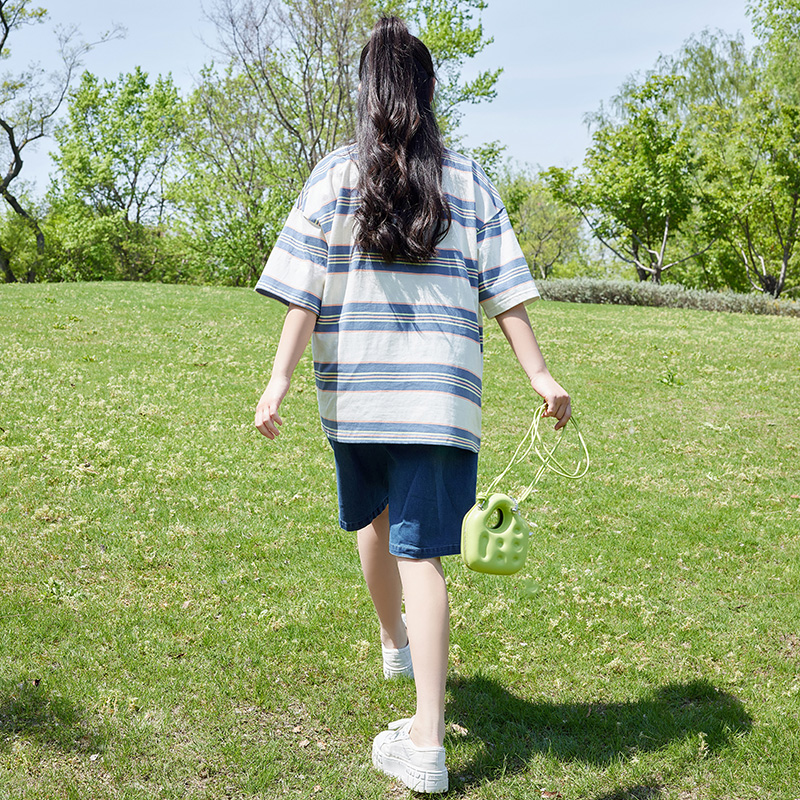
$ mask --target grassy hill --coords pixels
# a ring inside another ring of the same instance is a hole
[[[126,284],[0,286],[0,798],[381,798],[408,795],[369,765],[371,739],[387,722],[413,712],[413,684],[382,681],[377,625],[360,574],[353,536],[338,530],[332,458],[317,421],[310,353],[306,354],[284,407],[284,434],[271,445],[252,428],[253,409],[266,381],[283,314],[278,306],[246,290]],[[541,302],[530,313],[553,374],[569,389],[593,459],[589,476],[575,483],[547,475],[522,509],[536,531],[526,569],[506,579],[472,574],[455,558],[445,560],[452,596],[453,640],[447,716],[452,795],[468,798],[714,799],[800,798],[800,320],[676,310]],[[482,486],[504,467],[537,404],[494,323],[486,327],[486,376]],[[505,487],[512,493],[532,477],[533,465]]]

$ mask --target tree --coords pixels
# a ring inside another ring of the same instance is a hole
[[[37,249],[37,242],[31,235],[31,226],[25,218],[16,213],[9,204],[4,203],[0,205],[0,238],[1,248],[7,255],[7,268],[11,270],[11,259],[13,255],[13,275],[19,275],[23,280],[29,275],[31,280],[42,277],[46,274],[47,258],[43,259]],[[19,203],[33,219],[37,221],[47,237],[49,255],[51,242],[48,229],[45,222],[46,210],[32,195],[24,183],[15,188],[15,195]]]
[[[724,213],[710,197],[713,171],[709,166],[717,160],[715,153],[718,144],[733,140],[747,129],[742,124],[748,112],[746,102],[758,88],[761,63],[756,53],[747,47],[741,34],[730,36],[721,31],[706,30],[687,40],[675,56],[661,56],[656,65],[656,73],[670,75],[678,79],[675,89],[675,115],[683,126],[694,155],[693,179],[697,192],[694,209],[674,241],[673,250],[679,256],[692,255],[671,269],[671,277],[685,284],[710,289],[730,288],[745,292],[750,285],[742,266],[739,252],[729,244],[727,235],[731,226],[730,208]],[[713,119],[716,126],[725,120],[727,134],[714,143],[704,132],[708,119]],[[731,211],[737,212],[747,205],[746,199]]]
[[[691,214],[695,197],[692,182],[693,152],[683,124],[676,117],[674,105],[675,88],[680,81],[674,77],[653,75],[637,88],[622,103],[622,118],[618,121],[609,118],[601,119],[585,159],[583,174],[556,168],[546,171],[546,179],[556,198],[576,208],[584,218],[596,237],[622,260],[635,266],[640,280],[652,279],[659,284],[665,272],[688,257],[671,261],[667,259],[668,246]]]
[[[462,65],[491,43],[476,17],[487,6],[484,0],[275,0],[217,0],[210,14],[220,36],[220,50],[239,73],[247,77],[254,92],[284,135],[287,151],[294,153],[297,165],[306,175],[332,148],[353,137],[355,118],[355,96],[360,52],[379,13],[396,13],[417,26],[419,36],[430,48],[439,78],[437,90],[437,112],[444,134],[451,138],[456,136],[462,104],[494,99],[496,92],[495,86],[502,70],[486,70],[470,81],[461,80]]]
[[[250,282],[258,273],[277,236],[283,218],[315,164],[333,149],[354,138],[359,57],[376,17],[382,12],[400,14],[413,23],[432,51],[439,74],[437,111],[444,129],[455,142],[461,103],[492,99],[499,70],[486,72],[469,82],[461,79],[461,65],[489,43],[475,18],[485,6],[485,0],[390,0],[382,5],[373,0],[216,0],[209,14],[219,33],[219,51],[225,60],[222,71],[206,68],[190,104],[188,131],[181,153],[186,175],[175,189],[209,274],[227,282]],[[497,146],[486,151],[497,156]]]
[[[674,56],[660,56],[652,74],[670,75],[678,79],[674,87],[675,111],[678,118],[691,125],[698,107],[714,106],[733,111],[741,108],[744,101],[757,87],[759,62],[757,56],[749,50],[742,35],[730,36],[721,31],[705,30],[698,35],[690,37]]]
[[[436,110],[439,123],[445,137],[453,145],[459,141],[458,132],[463,105],[491,101],[496,97],[496,86],[503,69],[484,70],[469,82],[462,79],[462,69],[468,59],[473,58],[492,42],[492,38],[487,38],[479,19],[480,14],[487,6],[487,0],[405,0],[396,4],[396,10],[399,15],[415,24],[420,38],[431,52],[437,74]]]
[[[107,240],[115,255],[119,268],[118,277],[140,279],[150,276],[157,267],[160,241],[168,209],[166,185],[183,127],[182,103],[170,76],[157,78],[151,85],[147,74],[138,67],[131,74],[120,75],[117,81],[100,81],[91,72],[85,72],[78,87],[70,96],[67,120],[54,131],[59,150],[53,156],[58,172],[54,188],[55,203],[68,205],[76,220]]]
[[[362,0],[286,0],[282,3],[263,0],[216,0],[210,15],[220,36],[220,48],[230,65],[229,74],[242,76],[265,114],[269,117],[272,146],[279,149],[296,174],[304,178],[327,153],[352,136],[359,47],[369,26],[369,9]]]
[[[210,66],[203,71],[200,83],[189,104],[187,133],[181,153],[185,174],[173,192],[183,208],[195,250],[209,278],[231,283],[251,282],[260,272],[290,207],[312,169],[329,151],[353,137],[358,57],[372,20],[369,0],[216,0],[209,13],[219,35],[218,50],[225,62],[221,73]]]
[[[710,268],[725,278],[727,285],[736,288],[750,287],[777,297],[791,278],[792,261],[798,230],[798,202],[800,181],[795,163],[800,143],[798,134],[800,62],[798,47],[800,2],[793,0],[766,0],[749,6],[762,45],[750,53],[740,37],[730,38],[707,32],[688,41],[676,58],[660,60],[660,66],[683,76],[677,104],[695,152],[695,178],[698,196],[694,212],[700,239],[716,242],[709,253],[694,260],[704,269]]]
[[[25,151],[37,142],[51,134],[57,113],[61,107],[83,56],[98,42],[92,44],[79,41],[76,28],[57,30],[58,51],[62,65],[58,72],[48,76],[37,64],[23,70],[4,74],[0,83],[0,126],[4,134],[0,148],[7,164],[5,173],[0,180],[0,195],[35,237],[38,258],[30,263],[26,271],[25,279],[30,282],[36,279],[40,259],[45,253],[45,236],[40,221],[30,207],[11,186],[22,173]],[[46,19],[46,12],[43,8],[33,7],[30,0],[0,0],[0,60],[10,57],[9,41],[24,27],[41,23]],[[19,279],[12,266],[13,253],[0,242],[0,269],[6,282],[14,282]],[[102,37],[99,41],[107,41],[120,35],[122,30],[116,28]]]
[[[764,62],[764,70],[763,79],[783,101],[800,106],[800,0],[754,0],[747,4],[747,10],[753,22],[754,33],[760,41],[760,49]]]
[[[707,163],[705,200],[727,224],[721,224],[722,234],[743,265],[752,288],[777,297],[783,292],[794,271],[794,258],[800,226],[800,166],[797,161],[800,145],[800,0],[760,0],[747,5],[760,41],[756,74],[759,88],[747,93],[736,114],[718,106],[707,106],[702,115],[702,139]]]
[[[704,202],[718,219],[721,234],[744,267],[750,286],[778,298],[787,284],[800,231],[800,165],[797,157],[800,152],[800,107],[779,101],[770,92],[760,91],[747,100],[747,112],[733,122],[721,109],[706,109],[705,135]]]
[[[581,223],[579,215],[570,207],[557,200],[541,177],[522,170],[514,170],[507,166],[498,183],[498,187],[524,254],[534,275],[544,280],[549,277],[557,265],[582,259],[583,242],[580,229]]]
[[[300,187],[293,163],[285,159],[281,149],[272,145],[275,140],[275,123],[253,93],[247,76],[233,74],[231,69],[221,76],[208,67],[201,74],[199,84],[187,103],[186,127],[180,149],[180,160],[184,174],[172,185],[171,194],[180,206],[201,271],[207,279],[234,285],[251,284],[259,274]]]
[[[717,204],[711,185],[715,182],[713,164],[720,164],[718,145],[728,146],[733,138],[753,139],[744,120],[750,114],[748,102],[759,89],[763,56],[748,49],[742,37],[707,30],[687,40],[675,55],[660,57],[652,71],[628,78],[610,103],[586,118],[593,128],[593,146],[587,154],[583,172],[552,170],[547,175],[552,187],[579,208],[594,226],[595,237],[622,259],[635,266],[640,279],[660,279],[669,269],[669,277],[692,285],[715,289],[727,286],[744,290],[750,285],[742,265],[741,251],[730,246],[728,236],[734,224],[732,214],[746,206],[750,200],[740,198],[739,207]],[[708,136],[709,120],[717,134]]]

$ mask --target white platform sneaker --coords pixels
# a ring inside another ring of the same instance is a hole
[[[411,740],[409,734],[413,718],[399,720],[390,724],[389,729],[378,734],[373,743],[372,758],[375,767],[385,773],[400,780],[411,790],[422,793],[437,793],[446,792],[448,788],[448,774],[445,764],[445,751],[443,747],[417,747]]]

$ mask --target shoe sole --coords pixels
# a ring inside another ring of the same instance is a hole
[[[446,769],[442,771],[422,770],[417,769],[403,760],[390,756],[384,756],[377,746],[373,745],[372,758],[374,766],[381,771],[402,781],[409,789],[421,793],[442,793],[448,791],[448,773]]]

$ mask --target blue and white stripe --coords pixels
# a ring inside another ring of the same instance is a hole
[[[444,392],[455,395],[471,402],[480,408],[481,396],[481,382],[479,376],[449,364],[409,363],[401,364],[375,362],[354,364],[340,363],[315,365],[316,384],[319,391],[335,392],[352,391],[417,391]]]

